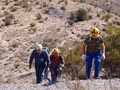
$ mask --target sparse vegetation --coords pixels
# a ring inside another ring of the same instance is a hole
[[[63,6],[62,5],[61,10],[66,10],[65,6]]]
[[[67,23],[71,26],[73,26],[75,22],[72,20],[68,20],[68,22]]]
[[[85,67],[84,66],[85,63],[81,61],[81,45],[76,45],[75,48],[74,48],[70,50],[68,48],[64,47],[60,47],[60,49],[63,53],[63,55],[65,58],[65,67],[64,71],[65,69],[64,73],[69,77],[71,77],[68,79],[76,80],[74,79],[79,79],[83,78],[81,79],[85,78],[85,73],[84,75],[85,71],[81,70]]]
[[[36,16],[37,20],[43,19],[42,18],[42,16],[39,12]]]
[[[37,30],[36,23],[32,22],[30,25],[30,32],[31,30],[34,34]]]
[[[64,0],[65,5],[69,4],[68,3],[68,1],[66,0]]]
[[[9,4],[9,0],[6,0],[4,1],[6,6],[7,5]]]
[[[67,61],[65,62],[69,64],[70,63],[76,62],[81,60],[80,56],[81,52],[81,47],[82,46],[78,45],[73,49],[68,51],[70,52],[67,53],[67,56],[65,60]]]
[[[90,12],[91,12],[92,9],[91,8],[87,8],[87,11]]]
[[[111,74],[117,73],[119,71],[115,71],[119,68],[120,70],[120,59],[119,61],[120,57],[120,28],[118,27],[119,28],[115,27],[110,26],[106,27],[106,33],[109,35],[105,37],[106,52],[106,59],[103,64],[104,66],[104,68],[106,68],[110,70],[111,72]]]
[[[16,6],[11,6],[9,9],[13,12],[14,12],[19,8]]]
[[[32,27],[31,29],[34,33],[38,30],[37,29],[36,27]]]
[[[3,20],[6,26],[11,25],[14,19],[15,18],[13,14],[9,14],[5,16],[5,20],[4,18]]]
[[[85,3],[87,1],[85,0],[80,0],[80,3]]]
[[[21,5],[22,3],[23,8],[25,8],[29,7],[29,0],[22,0]]]
[[[19,69],[17,68],[21,65],[18,63],[14,65],[15,69]]]
[[[43,4],[43,7],[47,7],[48,5],[45,1]]]
[[[103,21],[104,19],[107,23],[111,17],[112,17],[110,13],[107,14],[102,17]]]
[[[30,27],[35,27],[36,25],[33,21],[30,25]]]
[[[86,10],[81,8],[75,12],[71,12],[71,16],[70,19],[75,21],[76,22],[88,20],[88,14]]]
[[[51,2],[52,2],[52,0],[48,0]]]

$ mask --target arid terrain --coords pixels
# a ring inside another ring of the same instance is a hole
[[[33,70],[29,70],[28,65],[29,57],[35,45],[38,43],[49,46],[50,48],[51,49],[55,47],[61,46],[65,46],[69,48],[69,49],[73,48],[76,44],[81,44],[84,38],[84,36],[88,34],[91,27],[95,26],[99,28],[101,30],[101,34],[104,33],[104,27],[109,24],[113,24],[116,26],[120,26],[120,14],[119,16],[120,8],[120,1],[118,0],[86,0],[88,1],[82,3],[78,0],[0,0],[0,70],[0,81],[1,85],[0,86],[0,90],[30,90],[32,86],[33,88],[32,90],[39,90],[37,89],[42,86],[31,85],[31,84],[35,82],[34,80],[35,80],[34,68],[31,69]],[[69,22],[68,23],[72,11],[75,11],[81,8],[85,9],[88,13],[90,17],[90,19],[84,21],[78,22],[74,22],[72,26]],[[91,89],[84,89],[87,90],[119,90],[120,86],[120,79],[116,79],[117,83],[113,80],[116,83],[112,83],[116,89],[109,89],[111,88],[103,89]],[[45,89],[40,89],[43,90],[70,90],[72,89],[64,89],[54,88],[57,87],[57,86],[53,85],[53,89],[48,87]],[[21,86],[22,83],[27,83],[26,85],[29,89],[22,89]],[[58,88],[61,84],[66,88],[65,82],[60,82],[58,86]],[[15,83],[15,87],[18,83],[18,87],[13,89],[14,85]],[[109,81],[105,80],[104,83],[105,85],[107,81],[110,85]],[[11,89],[7,89],[8,86],[11,86]],[[84,85],[88,81],[83,81]],[[77,90],[78,89],[74,89],[72,90]],[[102,83],[102,79],[100,82]],[[107,85],[104,86],[107,87]],[[34,89],[35,86],[36,89]]]

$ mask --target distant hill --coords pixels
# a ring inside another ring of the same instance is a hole
[[[119,14],[120,10],[120,0],[86,0],[86,2],[90,4],[101,8],[109,12],[111,12],[115,14],[120,16],[120,12]]]

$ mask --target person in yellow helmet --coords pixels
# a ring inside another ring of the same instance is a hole
[[[94,27],[92,29],[91,27],[90,33],[91,34],[87,36],[84,41],[82,48],[82,57],[80,57],[84,60],[86,60],[86,76],[89,80],[92,66],[92,62],[94,58],[95,69],[94,76],[95,79],[98,78],[100,70],[101,59],[105,60],[105,47],[104,42],[102,36],[99,35],[100,32],[98,28]]]
[[[54,48],[53,51],[53,52],[50,56],[50,63],[51,61],[50,68],[51,75],[52,83],[53,83],[57,81],[57,78],[59,78],[61,74],[58,73],[62,73],[61,72],[64,67],[64,60],[61,54],[60,55],[60,50],[58,48]]]

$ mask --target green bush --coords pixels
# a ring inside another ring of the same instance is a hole
[[[107,35],[105,38],[106,52],[106,59],[103,64],[104,68],[106,68],[110,70],[111,72],[115,73],[118,68],[120,68],[120,27],[116,27],[108,26],[107,28],[106,26],[106,30],[105,28]]]
[[[81,47],[82,46],[78,45],[76,47],[71,50],[69,50],[69,51],[66,58],[65,57],[66,63],[67,64],[75,62],[80,61],[81,57],[80,59],[81,51]]]
[[[76,22],[88,20],[88,12],[84,9],[81,8],[75,12],[71,12],[71,16],[70,19],[76,21]]]
[[[83,79],[85,77],[83,73],[85,73],[85,71],[82,72],[81,69],[83,69],[83,68],[85,64],[85,63],[82,62],[81,57],[81,45],[76,45],[75,48],[71,49],[71,50],[64,48],[61,49],[60,47],[60,50],[63,50],[64,54],[63,53],[65,60],[65,65],[64,72],[66,75],[67,76],[71,79],[73,80],[77,79],[81,79],[82,78]]]

